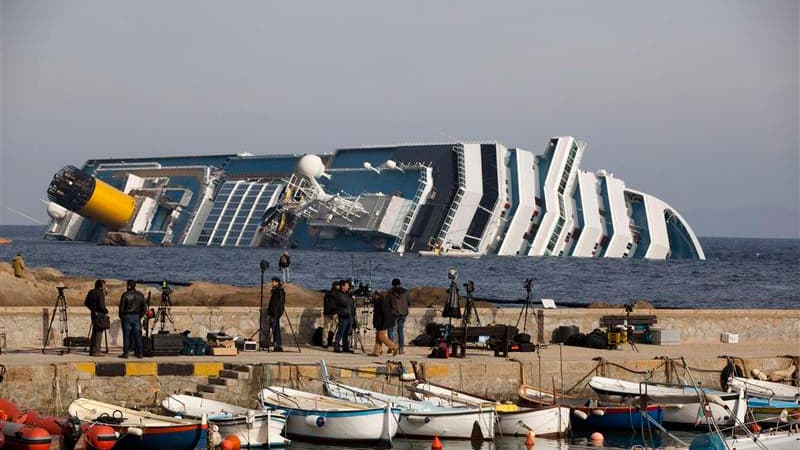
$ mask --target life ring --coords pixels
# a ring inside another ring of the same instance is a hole
[[[723,391],[727,391],[729,386],[728,387],[728,382],[731,377],[744,377],[744,371],[739,365],[733,364],[729,362],[721,371],[720,378],[720,385]]]

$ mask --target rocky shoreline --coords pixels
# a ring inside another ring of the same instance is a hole
[[[93,288],[94,278],[69,276],[54,268],[49,267],[27,268],[23,278],[15,278],[10,263],[0,261],[0,306],[52,306],[57,298],[57,285],[66,286],[65,296],[69,306],[82,306],[86,293]],[[171,301],[174,306],[226,307],[231,306],[259,306],[261,290],[258,286],[237,286],[199,281],[192,281],[189,286],[172,286]],[[285,284],[287,307],[317,307],[322,305],[323,293],[293,283]],[[439,287],[422,287],[410,289],[410,296],[413,307],[425,307],[444,304],[447,294],[446,289]],[[108,306],[115,306],[125,289],[125,280],[106,279],[109,292],[107,299]],[[138,287],[145,295],[149,292],[154,302],[160,302],[161,288],[154,284],[142,285]],[[269,299],[269,284],[265,283],[264,299]],[[486,303],[477,301],[478,306],[490,306]]]

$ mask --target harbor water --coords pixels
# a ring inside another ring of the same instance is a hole
[[[466,258],[422,257],[410,254],[366,253],[289,250],[292,257],[291,273],[292,281],[314,289],[326,289],[333,279],[354,278],[377,289],[388,289],[392,278],[401,278],[406,286],[448,286],[447,269],[454,266],[459,272],[459,284],[474,279],[476,287],[475,297],[512,301],[525,298],[524,278],[532,278],[534,285],[533,298],[552,298],[559,302],[583,304],[599,301],[620,304],[636,299],[644,299],[661,308],[763,308],[774,309],[795,308],[800,297],[800,239],[700,238],[708,260],[678,260],[656,261],[621,259],[538,258],[485,256],[478,259]],[[0,236],[13,240],[13,244],[0,246],[0,260],[9,262],[16,252],[22,252],[28,267],[51,266],[69,275],[102,278],[187,281],[198,280],[242,286],[258,285],[260,278],[259,261],[264,259],[271,264],[266,276],[278,275],[277,261],[283,249],[216,247],[109,247],[87,243],[43,240],[44,228],[36,226],[0,226]]]

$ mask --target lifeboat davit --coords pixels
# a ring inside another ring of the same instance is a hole
[[[5,421],[0,421],[0,426],[5,442],[2,449],[15,450],[49,450],[51,446],[51,435],[45,429],[23,424]]]

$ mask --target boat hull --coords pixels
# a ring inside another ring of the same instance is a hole
[[[638,430],[648,426],[651,421],[642,416],[638,408],[622,406],[623,407],[577,407],[573,408],[572,420],[572,426],[581,428],[604,429]],[[652,405],[647,408],[647,414],[653,422],[660,424],[664,422],[664,409],[659,405]],[[576,410],[581,412],[584,414],[576,414]],[[585,415],[585,419],[580,418]]]
[[[728,383],[729,387],[733,389],[744,390],[747,395],[762,398],[770,398],[775,400],[792,401],[800,401],[800,387],[781,383],[752,379],[737,377],[732,377]]]
[[[675,387],[652,384],[630,382],[622,380],[599,377],[593,377],[588,384],[602,399],[614,402],[627,398],[638,397],[646,393],[650,404],[661,404],[664,409],[663,423],[684,426],[696,426],[706,423],[703,411],[703,406],[698,397],[697,391],[690,387]],[[718,397],[725,405],[709,402],[710,411],[716,424],[722,426],[733,425],[738,420],[743,422],[747,407],[746,402],[741,393],[733,394],[722,393],[718,391],[706,390],[706,394],[711,397]]]
[[[399,431],[402,435],[409,437],[426,438],[436,436],[445,439],[474,439],[489,440],[493,439],[492,415],[490,410],[477,412],[471,410],[463,412],[424,410],[417,411],[409,410],[404,410],[400,412]]]
[[[348,407],[341,399],[339,405],[325,406],[323,399],[306,393],[285,388],[264,388],[258,397],[265,408],[283,412],[286,417],[286,434],[288,438],[316,442],[359,443],[387,446],[391,446],[391,440],[398,431],[399,410],[388,407],[369,408],[347,402],[354,407]],[[318,409],[288,406],[292,403],[298,404],[297,395],[308,395],[304,400],[314,404],[320,402]]]
[[[208,441],[208,425],[202,422],[180,419],[158,415],[143,411],[132,410],[115,405],[83,398],[72,401],[68,409],[69,413],[77,418],[83,423],[101,423],[110,427],[120,434],[120,439],[113,448],[117,450],[158,450],[162,449],[179,450],[187,450],[206,449]],[[97,419],[107,415],[112,418],[121,417],[122,422],[114,423],[98,422]],[[136,432],[129,432],[135,428]]]
[[[163,408],[173,414],[195,419],[200,419],[205,414],[210,422],[218,426],[220,435],[224,438],[234,434],[240,441],[242,447],[264,447],[275,448],[287,446],[290,441],[284,438],[281,434],[285,426],[285,418],[277,414],[252,410],[234,405],[205,398],[186,395],[173,394],[167,397],[162,403]]]
[[[503,435],[521,436],[526,435],[532,430],[537,437],[556,437],[564,435],[570,427],[570,423],[569,408],[558,406],[550,406],[531,409],[524,408],[519,411],[513,412],[498,412],[498,431]]]
[[[784,411],[786,415],[791,416],[797,415],[800,418],[800,403],[786,401],[762,399],[758,398],[751,398],[747,400],[749,410],[753,415],[754,419],[759,422],[780,422],[780,418]]]

